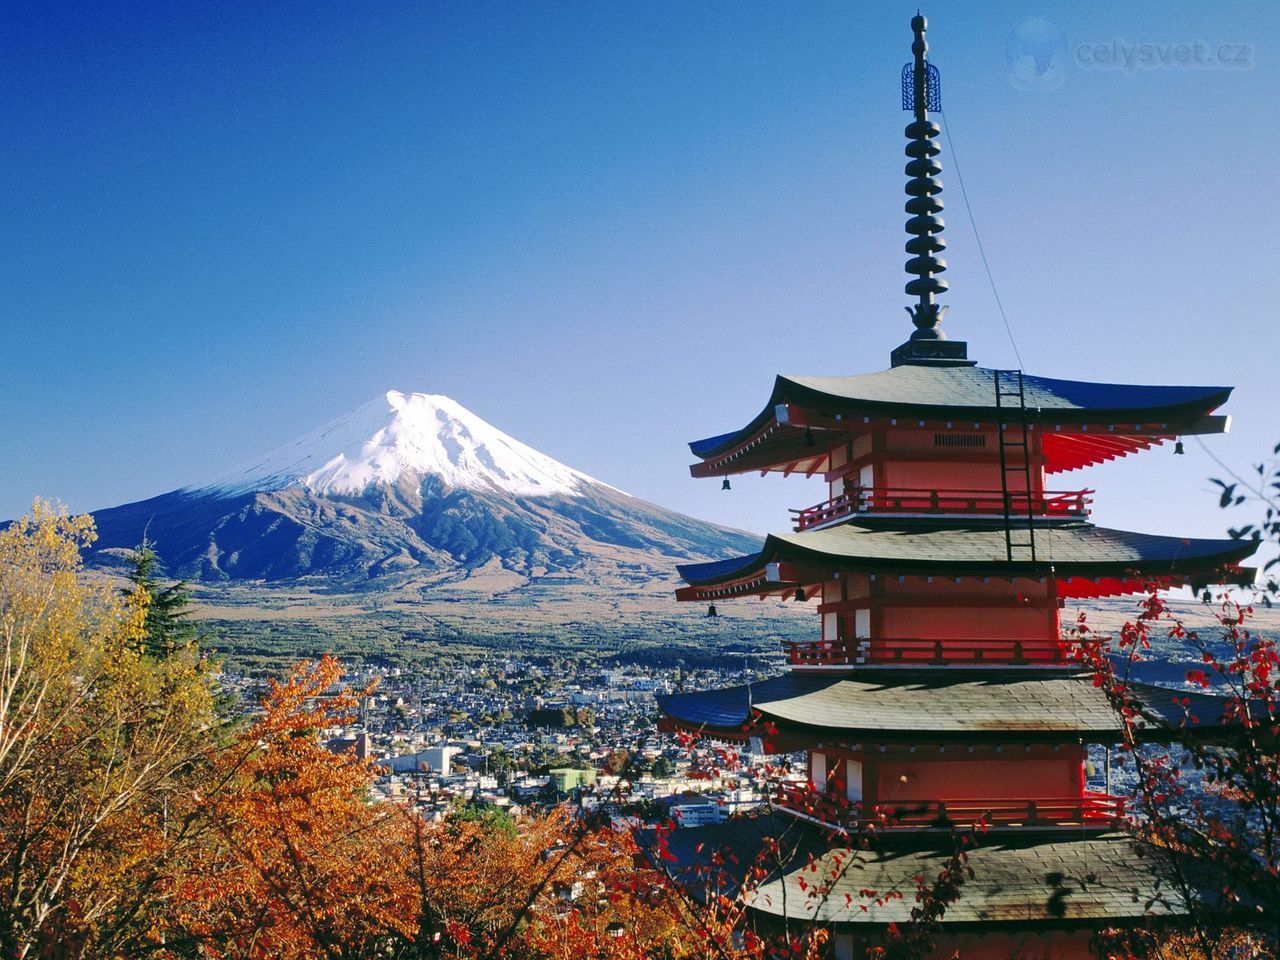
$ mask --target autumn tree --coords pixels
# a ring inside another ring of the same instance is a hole
[[[631,958],[674,941],[675,921],[666,904],[653,899],[655,874],[637,869],[628,837],[592,828],[563,809],[513,825],[461,808],[442,823],[427,823],[412,803],[372,803],[368,792],[378,772],[375,764],[323,748],[318,733],[349,720],[362,692],[338,689],[339,664],[327,657],[271,685],[260,714],[212,764],[196,815],[206,824],[203,839],[174,878],[163,941],[176,955],[203,950],[225,958],[352,958],[374,956],[480,958],[484,957],[541,958],[586,949],[594,956]]]
[[[340,674],[336,660],[325,658],[314,664],[302,664],[286,680],[272,682],[260,716],[219,753],[210,769],[194,814],[206,825],[202,841],[172,881],[172,910],[166,920],[165,942],[186,951],[204,950],[226,958],[353,958],[371,956],[392,936],[410,933],[412,921],[396,878],[405,872],[399,862],[407,849],[402,820],[391,807],[370,804],[367,791],[373,771],[352,753],[333,754],[320,743],[320,730],[350,720],[364,691],[332,691]]]
[[[1138,812],[1132,828],[1143,838],[1168,851],[1173,888],[1168,893],[1190,916],[1179,934],[1132,931],[1114,934],[1102,948],[1113,956],[1181,957],[1185,960],[1215,960],[1222,957],[1276,957],[1280,945],[1280,646],[1256,626],[1254,605],[1273,606],[1278,594],[1275,551],[1280,547],[1280,468],[1257,466],[1254,477],[1217,480],[1220,507],[1257,509],[1257,520],[1229,529],[1231,537],[1258,540],[1265,558],[1262,581],[1252,590],[1205,591],[1201,597],[1213,623],[1209,628],[1191,627],[1153,587],[1134,616],[1115,636],[1097,635],[1082,615],[1073,635],[1073,648],[1115,708],[1123,732],[1122,757],[1135,773]],[[1140,728],[1154,720],[1129,687],[1138,664],[1172,642],[1191,663],[1184,675],[1190,687],[1220,695],[1226,733],[1209,739],[1197,732],[1202,720],[1188,699],[1183,701],[1186,715],[1171,750],[1144,745]]]
[[[91,517],[73,517],[37,500],[31,513],[0,533],[0,816],[0,956],[18,958],[37,956],[114,956],[138,947],[148,925],[145,918],[162,877],[169,849],[166,837],[167,802],[204,754],[213,717],[208,668],[192,648],[175,645],[161,662],[144,653],[149,596],[137,588],[121,596],[104,584],[89,580],[81,569],[80,552],[95,537]]]
[[[631,836],[599,827],[565,807],[515,822],[458,814],[436,823],[424,819],[412,795],[395,802],[373,802],[377,764],[324,748],[325,731],[350,722],[365,691],[341,688],[339,664],[330,658],[299,666],[270,686],[257,714],[228,735],[217,724],[209,668],[173,620],[149,615],[166,589],[145,557],[124,594],[83,574],[78,553],[94,536],[89,518],[73,518],[38,503],[31,515],[0,534],[0,878],[0,956],[352,960],[370,957],[535,960],[589,956],[620,960],[697,957],[745,960],[785,947],[793,957],[816,955],[824,943],[819,930],[776,944],[749,931],[742,897],[697,902],[657,864],[641,861]],[[618,756],[622,774],[629,775],[635,757]]]
[[[635,849],[628,835],[593,828],[560,807],[545,816],[526,819],[516,832],[499,830],[481,820],[455,818],[436,825],[412,819],[414,837],[411,875],[416,884],[419,932],[413,943],[402,943],[400,956],[437,956],[471,960],[489,957],[596,957],[629,958],[683,954],[680,921],[662,890],[658,873],[635,865]]]
[[[622,773],[628,769],[632,761],[632,753],[624,748],[615,748],[610,750],[601,763],[601,769],[605,774],[616,775]]]

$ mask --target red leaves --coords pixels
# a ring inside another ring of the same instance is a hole
[[[472,942],[472,935],[470,929],[459,921],[449,921],[446,926],[447,933],[454,943],[461,947],[466,947]]]

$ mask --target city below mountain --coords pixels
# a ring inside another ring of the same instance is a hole
[[[427,573],[455,580],[482,569],[533,578],[556,573],[671,573],[674,562],[749,552],[759,545],[751,535],[706,523],[642,501],[571,468],[511,438],[446,396],[389,392],[295,441],[212,481],[95,513],[99,536],[90,562],[110,564],[147,537],[164,559],[170,574],[201,580],[291,580],[308,576],[363,581],[395,573]]]

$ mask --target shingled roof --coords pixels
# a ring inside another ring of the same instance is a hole
[[[961,887],[957,899],[947,907],[942,920],[948,924],[1007,922],[1070,924],[1187,914],[1186,906],[1161,855],[1150,848],[1140,848],[1124,836],[1022,845],[981,846],[969,852],[968,865],[974,873]],[[948,862],[945,855],[935,851],[864,852],[838,847],[819,856],[811,867],[797,862],[785,876],[765,883],[746,897],[749,907],[780,917],[786,913],[823,923],[868,924],[907,923],[916,905],[914,876],[933,881]],[[900,899],[869,896],[862,892],[900,890],[907,894]],[[815,878],[834,875],[835,880],[814,890]]]
[[[845,376],[777,376],[767,407],[748,425],[739,430],[690,443],[690,449],[699,458],[713,457],[752,435],[773,418],[778,404],[794,403],[852,415],[993,421],[999,414],[995,405],[995,373],[993,369],[965,366],[920,366],[908,364],[869,374]],[[1227,400],[1233,388],[1218,386],[1164,386],[1097,383],[1023,375],[1027,412],[1031,422],[1067,424],[1146,421],[1186,422],[1213,411]]]
[[[1258,545],[1248,540],[1182,538],[1108,529],[1085,522],[1049,523],[1036,527],[1037,563],[1008,561],[1004,526],[998,522],[916,521],[863,519],[792,534],[770,534],[759,553],[721,561],[682,565],[677,569],[690,585],[700,586],[766,574],[767,565],[774,562],[813,563],[824,571],[915,572],[974,576],[1040,572],[1052,564],[1056,575],[1103,576],[1205,574],[1251,555]]]
[[[793,917],[835,925],[880,926],[908,921],[915,901],[916,877],[932,883],[946,864],[947,854],[931,849],[893,847],[877,850],[832,846],[824,833],[777,814],[763,814],[693,829],[676,829],[664,837],[668,869],[696,895],[741,895],[750,907],[766,915]],[[944,925],[1007,923],[1042,926],[1068,926],[1187,913],[1184,902],[1176,891],[1165,854],[1118,834],[1066,841],[987,837],[967,855],[973,872],[942,916]],[[743,890],[742,876],[758,863],[770,872],[754,890]],[[759,857],[768,842],[776,841],[784,857],[780,866],[773,856]],[[658,841],[652,833],[637,837],[651,851]],[[904,892],[901,898],[883,896],[895,890]]]
[[[685,729],[741,736],[745,727],[769,721],[789,729],[818,730],[855,740],[931,742],[944,741],[1016,740],[1029,735],[1039,742],[1085,740],[1107,742],[1116,739],[1121,728],[1114,709],[1087,674],[1045,676],[1043,672],[1008,670],[975,675],[944,670],[906,671],[878,668],[860,668],[843,675],[790,672],[753,684],[659,698],[663,715]],[[1219,697],[1133,683],[1129,687],[1149,715],[1141,723],[1150,739],[1159,739],[1183,725],[1189,709],[1198,731],[1205,735],[1222,726],[1225,701]],[[1190,700],[1186,709],[1179,700]]]

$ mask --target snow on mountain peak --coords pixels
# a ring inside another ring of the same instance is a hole
[[[499,491],[522,496],[578,496],[587,484],[605,485],[509,437],[447,396],[392,391],[292,442],[197,489],[236,493],[302,486],[318,494],[359,494],[375,483],[393,484],[408,472],[439,477],[447,487]]]

